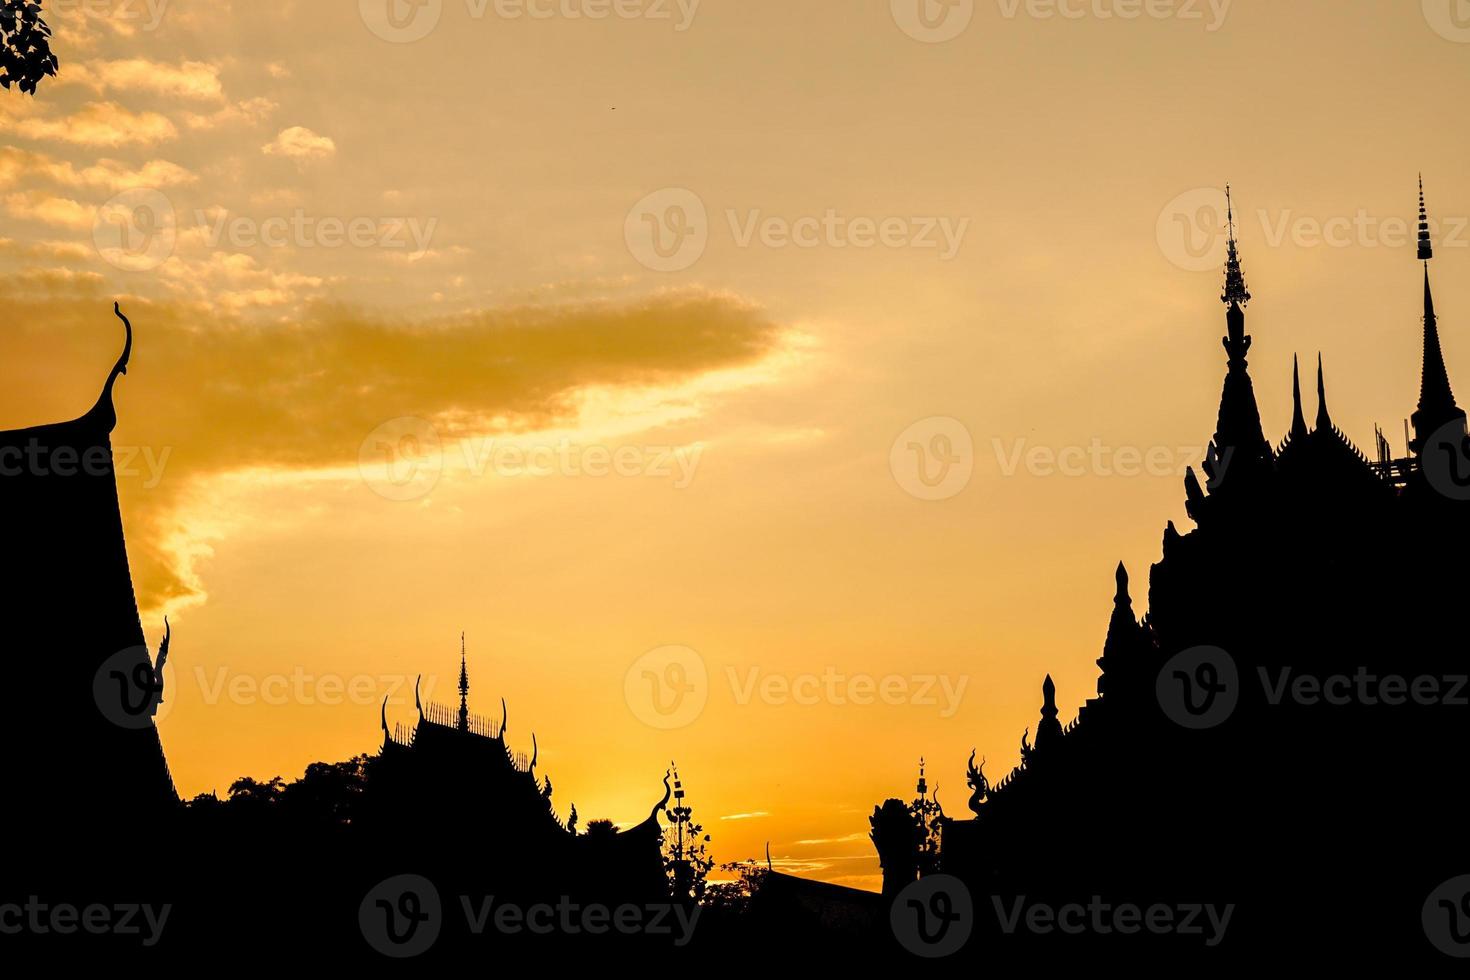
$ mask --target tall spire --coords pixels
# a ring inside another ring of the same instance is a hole
[[[1437,431],[1448,425],[1458,423],[1460,432],[1464,431],[1466,414],[1455,403],[1442,352],[1428,271],[1428,261],[1434,257],[1421,176],[1419,200],[1418,259],[1424,263],[1423,334],[1423,353],[1420,397],[1417,409],[1411,418],[1415,434],[1409,445],[1412,452],[1420,454]]]
[[[1251,299],[1243,274],[1235,232],[1230,184],[1226,183],[1228,241],[1225,285],[1221,300],[1228,306],[1245,306]]]
[[[1056,688],[1053,680],[1048,673],[1042,686],[1043,702],[1040,721],[1038,727],[1035,745],[1035,750],[1039,751],[1051,746],[1063,736],[1063,729],[1057,717],[1059,713],[1055,700]]]
[[[1333,428],[1327,406],[1325,390],[1325,384],[1322,355],[1319,351],[1318,358],[1317,381],[1318,409],[1315,424],[1317,430],[1329,431]]]
[[[1207,458],[1205,468],[1212,494],[1226,485],[1250,483],[1252,473],[1271,462],[1271,449],[1265,438],[1253,389],[1247,368],[1247,357],[1252,341],[1245,331],[1244,306],[1252,299],[1243,274],[1233,215],[1233,201],[1228,183],[1226,187],[1228,244],[1224,289],[1221,297],[1227,308],[1227,333],[1222,342],[1228,356],[1228,369],[1222,394],[1213,446],[1214,462]],[[1230,474],[1229,481],[1225,479],[1227,467]]]
[[[1302,399],[1298,357],[1294,353],[1293,360],[1293,418],[1290,432],[1292,441],[1295,442],[1307,438],[1308,432],[1304,417],[1303,403]]]
[[[1419,211],[1418,234],[1418,260],[1425,262],[1433,258],[1433,250],[1426,207],[1422,175],[1422,172],[1419,176]]]
[[[461,669],[459,679],[460,704],[458,718],[458,729],[462,732],[468,732],[468,715],[467,698],[469,687],[465,649],[465,635],[462,630],[461,639]]]

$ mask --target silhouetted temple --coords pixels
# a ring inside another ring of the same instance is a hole
[[[115,383],[127,370],[132,343],[132,327],[115,306],[125,332],[124,348],[90,411],[71,421],[0,432],[0,506],[7,571],[0,595],[7,627],[2,641],[21,681],[6,710],[13,737],[5,740],[3,769],[11,792],[0,812],[4,828],[36,842],[61,840],[81,854],[116,847],[117,836],[156,825],[179,805],[153,719],[162,695],[162,670],[168,639],[154,663],[147,650],[132,583],[120,513],[111,442],[116,417],[112,400]]]
[[[372,954],[355,912],[373,888],[393,875],[414,874],[432,882],[459,920],[442,923],[446,949],[472,940],[458,896],[513,902],[650,903],[670,900],[659,820],[673,793],[668,775],[646,818],[620,832],[606,820],[578,832],[574,807],[565,822],[553,810],[551,780],[538,775],[535,736],[529,757],[509,748],[505,702],[497,724],[469,712],[469,676],[462,643],[458,711],[420,702],[413,730],[390,732],[384,712],[382,750],[364,763],[320,764],[328,784],[303,780],[293,800],[273,781],[259,798],[247,792],[226,806],[211,793],[183,806],[172,783],[156,723],[170,638],[167,625],[156,659],[146,647],[129,568],[112,453],[113,391],[132,354],[133,327],[115,306],[125,331],[124,348],[92,409],[73,421],[0,432],[0,513],[4,517],[6,647],[23,680],[8,714],[17,736],[6,740],[0,822],[6,846],[0,910],[24,908],[27,902],[127,902],[169,907],[169,942],[160,952],[185,958],[207,950],[258,944],[262,951],[330,953],[334,959]],[[0,943],[107,956],[138,950],[138,934],[74,929],[61,946],[54,931],[24,930],[17,939],[7,917]]]
[[[388,724],[385,699],[382,716],[383,746],[370,766],[365,798],[367,828],[389,848],[405,842],[427,862],[443,861],[501,886],[556,893],[646,899],[669,895],[661,851],[659,816],[670,800],[670,784],[666,773],[662,798],[654,803],[647,818],[624,831],[577,832],[574,806],[565,822],[553,809],[551,777],[537,775],[538,747],[533,732],[530,755],[513,750],[507,740],[508,710],[503,698],[499,723],[469,711],[469,677],[462,636],[457,709],[422,700],[415,684],[416,721],[412,729]]]
[[[1419,258],[1423,263],[1422,380],[1406,454],[1395,457],[1381,431],[1371,460],[1332,421],[1322,360],[1317,358],[1315,422],[1308,426],[1298,369],[1292,366],[1293,410],[1286,436],[1274,448],[1266,439],[1248,367],[1247,288],[1232,215],[1224,287],[1226,372],[1216,428],[1199,478],[1191,468],[1183,481],[1191,531],[1167,525],[1141,620],[1121,563],[1094,696],[1063,726],[1053,679],[1045,677],[1034,745],[1023,734],[1019,765],[993,785],[970,756],[970,820],[932,814],[892,799],[874,814],[874,834],[889,894],[930,870],[957,876],[967,884],[979,911],[975,955],[992,956],[1043,941],[1075,951],[1105,938],[1004,934],[990,905],[1014,901],[1157,901],[1238,903],[1233,940],[1342,941],[1341,951],[1429,951],[1420,922],[1421,903],[1438,884],[1470,867],[1462,817],[1462,790],[1470,717],[1463,611],[1470,491],[1465,412],[1456,405],[1445,366],[1428,271],[1432,250],[1420,183]],[[938,859],[926,869],[919,849],[929,834],[939,839]],[[1182,949],[1198,949],[1198,939],[1174,938]],[[1284,381],[1285,357],[1272,358]]]

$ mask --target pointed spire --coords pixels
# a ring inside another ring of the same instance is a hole
[[[1433,258],[1433,250],[1426,208],[1422,172],[1419,176],[1419,211],[1418,234],[1418,260],[1426,262]]]
[[[1290,433],[1290,437],[1293,443],[1306,438],[1309,434],[1305,423],[1300,381],[1299,362],[1298,356],[1294,354],[1293,359],[1293,416]]]
[[[1230,185],[1226,183],[1228,241],[1225,285],[1221,300],[1228,306],[1245,306],[1251,299],[1243,274],[1233,218],[1233,208]]]
[[[1229,242],[1224,291],[1221,298],[1227,305],[1226,317],[1227,333],[1222,342],[1228,357],[1228,369],[1222,394],[1213,444],[1216,450],[1231,466],[1231,488],[1250,485],[1254,474],[1270,465],[1272,453],[1261,426],[1260,416],[1248,370],[1247,358],[1253,341],[1246,331],[1244,306],[1251,298],[1242,270],[1233,217],[1233,203],[1226,185]],[[1221,470],[1210,463],[1205,467],[1212,493],[1219,489]]]
[[[1326,402],[1325,385],[1322,356],[1319,351],[1318,358],[1317,385],[1318,399],[1318,408],[1315,425],[1318,430],[1329,431],[1333,428]]]
[[[1043,696],[1043,704],[1034,749],[1038,752],[1048,748],[1061,738],[1063,731],[1060,723],[1057,719],[1058,711],[1055,699],[1056,687],[1049,673],[1045,678],[1042,688]]]
[[[1409,448],[1416,454],[1421,453],[1430,439],[1439,429],[1458,421],[1463,431],[1465,412],[1456,405],[1448,376],[1438,331],[1428,270],[1428,261],[1433,255],[1421,176],[1420,181],[1419,258],[1424,264],[1423,341],[1421,391],[1417,410],[1411,415],[1415,433]]]
[[[1131,598],[1129,594],[1129,577],[1124,563],[1120,560],[1115,573],[1116,588],[1115,597],[1115,604],[1120,606],[1125,605],[1131,606]]]
[[[465,648],[465,635],[462,630],[461,639],[461,669],[459,679],[460,704],[458,718],[458,729],[462,732],[468,732],[468,715],[467,698],[469,686]]]

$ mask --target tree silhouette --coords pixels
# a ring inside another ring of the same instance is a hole
[[[760,889],[768,873],[768,869],[757,864],[754,859],[741,862],[732,862],[719,865],[721,871],[736,874],[733,879],[710,883],[705,888],[702,903],[707,909],[745,915],[750,909],[752,898]]]
[[[599,818],[589,822],[586,829],[586,836],[599,840],[609,838],[616,834],[617,830],[616,826],[611,819]]]
[[[56,75],[58,61],[51,51],[49,42],[51,31],[42,16],[40,0],[0,0],[4,4],[0,8],[0,85],[8,90],[15,84],[22,92],[34,95],[38,84],[46,75]]]

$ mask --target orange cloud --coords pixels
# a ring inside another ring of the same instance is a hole
[[[688,291],[628,302],[548,305],[486,310],[421,322],[381,319],[342,306],[316,305],[291,325],[256,325],[198,304],[123,300],[137,331],[132,370],[117,395],[121,421],[114,444],[136,447],[152,460],[168,459],[168,470],[152,487],[123,489],[135,580],[145,610],[198,596],[184,556],[171,552],[168,542],[178,540],[177,513],[181,499],[204,479],[242,470],[303,471],[355,465],[363,439],[386,420],[410,415],[432,420],[447,437],[533,430],[576,420],[578,392],[591,387],[671,385],[711,372],[754,362],[776,346],[778,329],[760,310],[727,296]],[[7,341],[0,367],[0,427],[9,428],[75,416],[88,407],[119,342],[106,297],[94,278],[0,278],[0,299],[7,311]],[[98,365],[88,384],[76,364],[79,358]],[[36,385],[36,378],[65,374],[70,384]]]
[[[52,225],[78,229],[91,229],[96,218],[96,208],[69,199],[58,197],[38,191],[25,191],[4,195],[4,205],[7,213],[14,218],[36,221]]]
[[[297,126],[282,130],[274,141],[263,146],[262,150],[266,155],[281,156],[297,160],[322,159],[334,155],[336,151],[335,143],[331,138],[320,135],[307,128]]]
[[[180,98],[218,100],[223,98],[223,89],[219,79],[219,67],[207,62],[185,60],[176,65],[139,58],[134,59],[87,61],[70,64],[59,79],[62,84],[81,84],[101,94],[109,91],[142,92]]]
[[[165,116],[152,111],[134,112],[114,102],[91,102],[66,116],[43,116],[27,105],[17,109],[14,104],[18,100],[0,100],[0,105],[10,105],[5,109],[0,109],[0,131],[10,132],[28,139],[57,141],[88,146],[120,146],[132,143],[151,143],[174,139],[177,134],[175,127]]]
[[[92,187],[113,190],[135,187],[162,187],[193,183],[197,176],[184,168],[165,160],[154,159],[135,169],[117,160],[100,159],[89,165],[80,167],[70,161],[57,160],[44,154],[32,152],[13,147],[0,147],[0,182],[11,184],[25,177],[34,177],[70,187]]]

